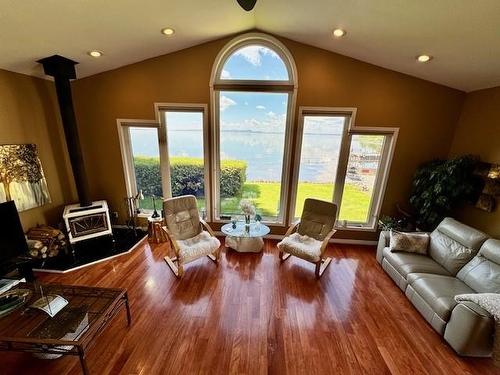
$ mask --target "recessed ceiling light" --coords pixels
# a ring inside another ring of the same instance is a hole
[[[342,37],[346,35],[346,31],[342,29],[341,29],[338,28],[333,31],[333,36],[338,38]]]
[[[88,55],[95,58],[101,57],[103,54],[102,52],[95,50],[91,51],[90,52],[89,50]]]
[[[165,28],[161,30],[162,34],[163,34],[167,36],[172,36],[175,32],[176,31],[172,28]]]
[[[417,60],[418,62],[422,62],[423,63],[428,62],[433,58],[432,56],[423,54],[424,55],[421,55],[417,56]]]

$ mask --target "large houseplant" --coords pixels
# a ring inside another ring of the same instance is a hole
[[[433,230],[443,218],[450,214],[453,209],[465,201],[474,200],[477,195],[480,184],[477,179],[473,174],[474,167],[477,161],[474,157],[468,155],[449,160],[435,160],[424,164],[418,168],[413,179],[412,190],[410,198],[410,203],[415,210],[417,226],[424,230]]]

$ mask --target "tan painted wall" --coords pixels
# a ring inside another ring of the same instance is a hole
[[[467,94],[459,120],[456,129],[450,152],[450,156],[455,156],[467,154],[471,154],[478,155],[484,162],[500,163],[500,87],[496,87],[490,89],[480,90]],[[497,238],[500,238],[500,207],[496,209],[493,213],[488,213],[477,209],[471,206],[465,206],[463,209],[457,212],[457,218]],[[497,205],[500,205],[500,200],[497,200]]]
[[[357,124],[363,126],[389,126],[401,129],[382,212],[391,213],[396,202],[405,201],[408,195],[412,175],[418,164],[429,159],[448,156],[454,128],[464,96],[462,92],[372,65],[327,51],[288,40],[279,38],[291,51],[297,66],[299,82],[297,107],[304,106],[358,107]],[[82,137],[84,155],[90,176],[92,199],[107,199],[114,210],[119,210],[120,216],[124,217],[123,200],[126,194],[116,122],[118,118],[155,119],[153,102],[209,103],[209,78],[216,55],[229,39],[226,38],[75,81],[73,85],[76,109]],[[373,233],[357,233],[354,238],[374,239]],[[343,233],[344,237],[352,237],[353,233]]]
[[[38,147],[40,157],[47,181],[52,203],[25,211],[20,213],[20,217],[25,230],[39,223],[56,223],[60,221],[62,213],[62,207],[65,202],[74,200],[72,178],[67,158],[67,153],[57,112],[55,91],[52,82],[11,72],[0,70],[0,144],[35,143]]]

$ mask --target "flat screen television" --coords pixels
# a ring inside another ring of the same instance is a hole
[[[15,257],[22,256],[26,256],[28,252],[28,247],[16,206],[14,201],[9,201],[4,203],[0,203],[0,265],[13,260]]]

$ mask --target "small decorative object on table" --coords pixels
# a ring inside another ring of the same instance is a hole
[[[157,211],[156,206],[155,199],[156,201],[156,196],[153,195],[152,197],[153,209],[153,215],[152,213],[151,218],[159,218],[160,216]]]
[[[59,295],[44,295],[42,286],[39,285],[40,294],[40,298],[33,302],[30,306],[31,308],[35,308],[46,313],[52,318],[68,304],[68,301]]]
[[[242,212],[245,218],[245,224],[250,226],[251,216],[255,215],[255,207],[252,203],[251,201],[244,199],[242,200],[241,200],[239,205]]]
[[[262,219],[261,215],[257,214],[255,215],[256,227],[257,229],[261,227],[260,226]]]

